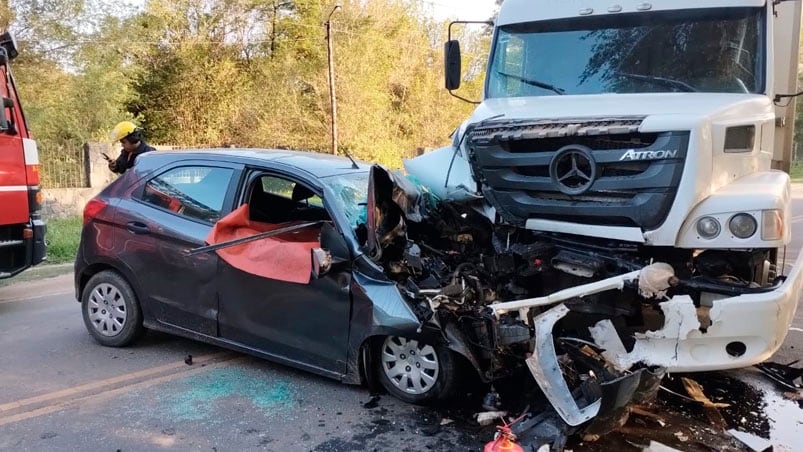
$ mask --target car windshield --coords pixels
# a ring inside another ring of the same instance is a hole
[[[369,172],[363,173],[353,173],[344,175],[334,176],[322,179],[322,182],[330,188],[336,194],[334,201],[335,206],[343,212],[349,221],[350,225],[354,228],[367,222],[367,197],[369,181]]]
[[[765,35],[763,8],[735,7],[614,15],[509,25],[500,27],[495,38],[493,57],[488,76],[486,91],[488,98],[615,93],[693,92],[742,93],[760,93],[764,91]]]

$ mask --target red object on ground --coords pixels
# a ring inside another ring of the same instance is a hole
[[[515,435],[512,434],[511,429],[507,426],[497,426],[498,432],[495,440],[486,444],[484,448],[484,452],[524,452],[522,447],[515,442]]]
[[[225,261],[239,270],[262,277],[306,285],[310,282],[312,266],[311,261],[311,250],[320,246],[319,241],[320,227],[311,227],[298,231],[217,250],[217,254]],[[217,222],[207,238],[207,243],[211,245],[217,244],[291,226],[296,223],[272,224],[250,221],[248,205],[244,205]]]

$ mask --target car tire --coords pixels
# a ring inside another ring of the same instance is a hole
[[[122,347],[132,344],[144,334],[144,327],[142,321],[142,312],[136,295],[128,282],[119,274],[113,271],[103,271],[91,277],[83,291],[81,303],[84,322],[87,329],[96,341],[105,346],[114,347]]]
[[[452,352],[444,346],[427,344],[419,341],[400,337],[389,336],[383,339],[377,340],[376,367],[378,378],[383,387],[393,396],[407,403],[423,405],[449,398],[455,388],[456,374],[456,363]]]

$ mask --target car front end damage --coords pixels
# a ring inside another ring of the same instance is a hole
[[[629,412],[626,407],[653,399],[666,372],[692,372],[746,367],[768,359],[782,344],[794,315],[802,283],[800,258],[788,274],[770,263],[775,257],[773,250],[747,250],[734,262],[732,253],[664,250],[659,260],[651,247],[615,240],[592,240],[560,233],[543,233],[492,223],[483,207],[469,203],[441,202],[427,189],[400,175],[374,166],[370,178],[366,229],[358,233],[367,255],[383,268],[424,326],[438,328],[449,348],[472,364],[482,381],[490,383],[524,372],[531,374],[565,430],[599,436],[623,424]],[[520,439],[543,425],[544,416],[531,414],[516,427]]]

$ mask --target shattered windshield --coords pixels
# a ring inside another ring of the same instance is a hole
[[[736,7],[615,15],[509,25],[498,29],[486,90],[488,98],[615,93],[700,92],[733,93],[762,93],[765,85],[765,33],[763,8]]]
[[[335,194],[334,203],[347,217],[352,228],[355,228],[361,224],[366,223],[367,219],[367,197],[369,181],[369,172],[363,173],[353,173],[344,175],[334,176],[322,179],[323,183],[332,189]]]

